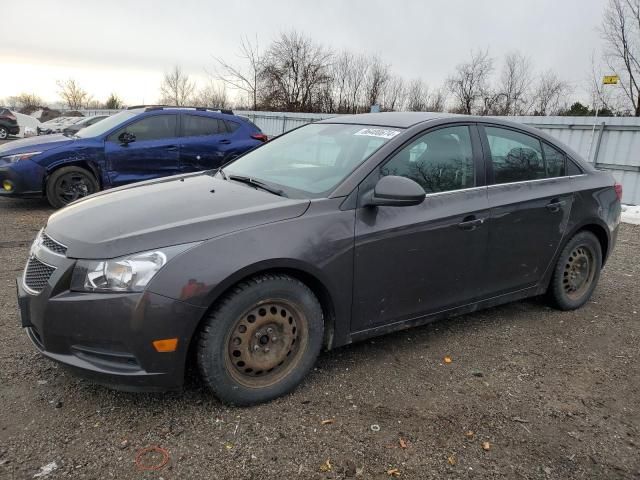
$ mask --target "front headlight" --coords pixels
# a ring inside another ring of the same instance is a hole
[[[137,292],[142,291],[161,268],[173,257],[196,244],[185,244],[131,255],[115,259],[103,260],[78,260],[74,269],[71,284],[71,290],[93,292]]]
[[[26,160],[31,158],[32,157],[41,153],[43,153],[38,151],[39,152],[31,152],[11,155],[5,156],[0,157],[0,160],[4,160],[9,162],[10,163],[14,163],[22,160]]]

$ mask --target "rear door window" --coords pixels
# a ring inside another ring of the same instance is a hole
[[[226,128],[223,121],[215,118],[210,117],[185,114],[182,118],[182,136],[187,137],[214,135],[222,133],[226,133]]]
[[[508,183],[546,178],[546,174],[541,145],[540,141],[536,138],[513,130],[493,127],[485,127],[486,134],[489,145],[494,176],[494,183]]]

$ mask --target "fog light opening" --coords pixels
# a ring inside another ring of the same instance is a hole
[[[14,189],[14,183],[9,180],[5,180],[2,182],[2,186],[5,191],[10,192]]]
[[[157,352],[174,352],[177,348],[178,342],[178,338],[170,338],[166,339],[161,339],[153,341],[152,343],[154,347]]]

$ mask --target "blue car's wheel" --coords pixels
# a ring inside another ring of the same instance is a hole
[[[48,179],[46,185],[46,197],[51,206],[55,208],[61,208],[70,203],[78,199],[94,193],[99,190],[98,184],[94,176],[88,171],[79,167],[72,166],[61,168],[55,171]]]

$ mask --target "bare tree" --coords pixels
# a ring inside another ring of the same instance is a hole
[[[44,105],[44,102],[41,97],[33,93],[27,93],[23,92],[16,96],[10,97],[6,99],[6,103],[12,108],[21,110],[23,112],[31,112]]]
[[[388,111],[401,111],[405,107],[407,96],[407,92],[403,78],[397,75],[392,75],[383,87],[382,98],[382,109]]]
[[[369,58],[369,64],[365,81],[365,97],[367,104],[364,106],[370,108],[372,105],[379,104],[384,88],[390,77],[390,65],[384,64],[378,56],[374,56]]]
[[[366,76],[369,67],[367,57],[363,55],[357,55],[352,58],[351,67],[348,72],[347,79],[347,89],[348,107],[347,111],[351,113],[357,113],[363,110],[362,107],[363,100],[362,98],[365,84]]]
[[[456,103],[456,111],[467,114],[472,114],[475,110],[478,102],[487,96],[489,77],[493,70],[493,59],[489,57],[488,51],[479,51],[477,52],[472,52],[470,61],[458,65],[454,74],[447,81],[449,89]]]
[[[427,111],[434,112],[443,112],[445,108],[447,99],[447,93],[445,88],[439,88],[428,95]]]
[[[219,57],[213,57],[217,63],[217,78],[231,88],[245,93],[250,101],[251,107],[254,111],[258,109],[258,94],[264,66],[264,56],[259,48],[257,37],[254,44],[247,37],[243,37],[241,40],[239,57],[244,65],[240,66],[235,66]]]
[[[105,105],[101,102],[98,100],[93,98],[85,104],[85,108],[92,109],[100,109],[105,108]]]
[[[229,108],[230,104],[225,87],[210,82],[210,83],[196,93],[194,97],[195,104],[199,106],[222,108]]]
[[[184,73],[180,67],[176,65],[170,72],[165,73],[160,87],[161,97],[160,103],[176,106],[183,106],[188,105],[192,100],[192,96],[195,90],[195,84],[186,73]]]
[[[353,54],[347,51],[343,51],[335,56],[330,68],[329,73],[331,80],[328,84],[331,92],[331,100],[330,98],[327,112],[348,113],[348,102],[347,83],[353,60]]]
[[[329,81],[329,66],[331,62],[331,53],[315,43],[308,37],[296,31],[286,33],[282,33],[271,45],[266,55],[263,73],[265,83],[264,88],[266,102],[273,107],[285,109],[289,111],[313,111],[313,103]]]
[[[430,100],[428,87],[421,79],[414,79],[409,84],[407,88],[407,103],[406,107],[408,111],[427,111]]]
[[[608,65],[621,78],[621,86],[631,106],[635,116],[640,116],[640,6],[640,0],[609,0],[604,16],[601,29],[603,38],[607,47],[604,55]]]
[[[497,89],[500,94],[497,104],[492,114],[503,115],[521,115],[525,114],[528,106],[531,85],[532,81],[531,64],[530,59],[518,52],[513,52],[506,55],[503,67],[501,72]]]
[[[554,72],[549,70],[541,75],[535,88],[533,96],[533,101],[534,115],[552,115],[558,113],[565,102],[563,101],[570,91],[569,85],[558,77]]]
[[[83,89],[80,86],[74,79],[69,79],[65,81],[58,81],[56,82],[59,89],[59,94],[63,101],[69,109],[74,110],[80,109],[86,106],[92,99],[91,95]]]

